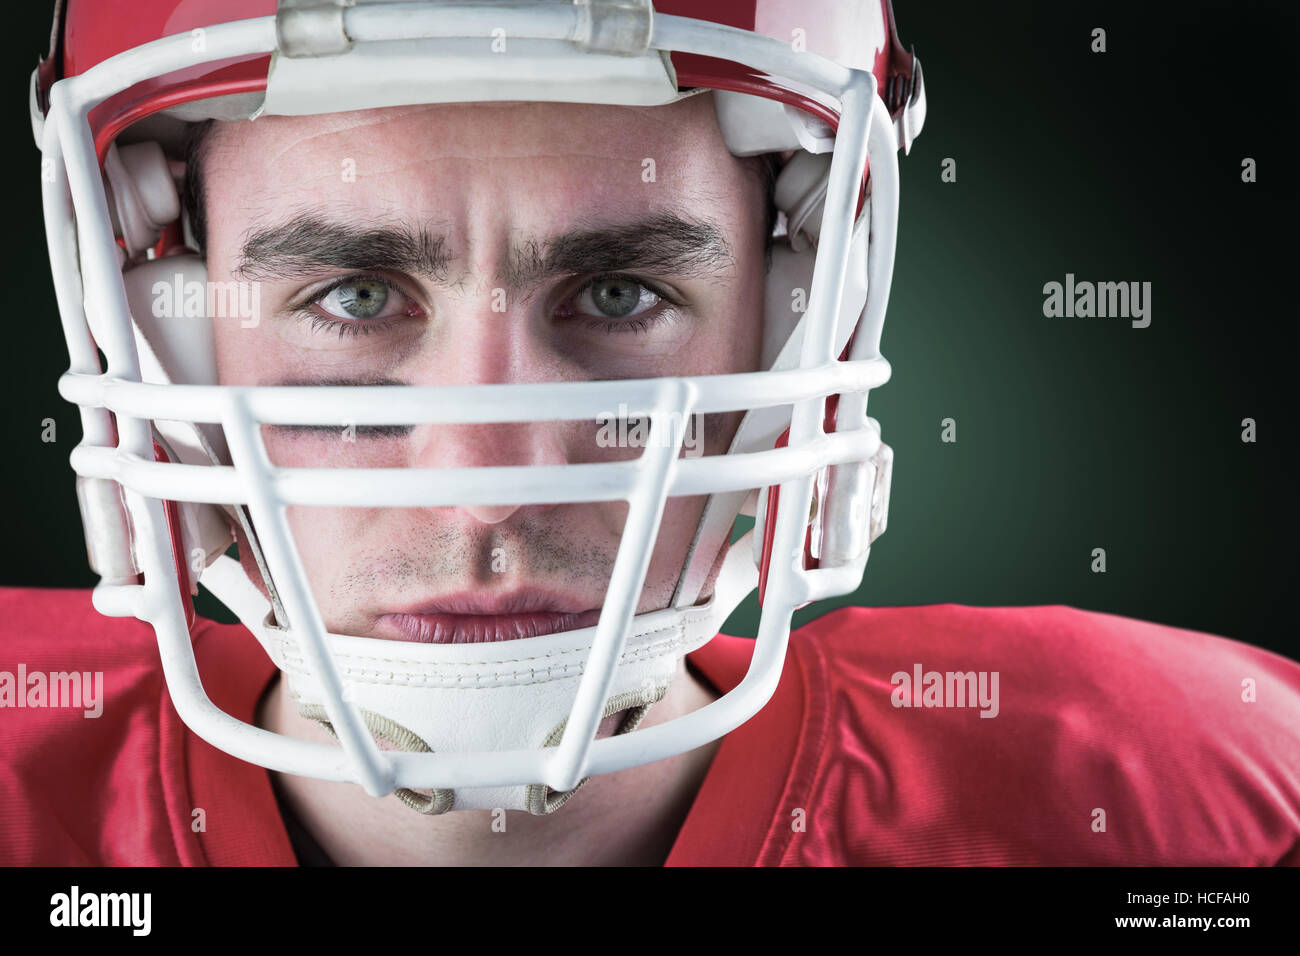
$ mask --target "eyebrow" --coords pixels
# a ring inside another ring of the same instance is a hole
[[[604,273],[633,268],[675,275],[706,277],[733,265],[733,256],[720,228],[710,221],[688,219],[673,213],[663,212],[628,224],[582,227],[539,243],[528,241],[513,249],[504,275],[498,276],[507,287],[521,288],[549,278],[567,275]]]
[[[662,212],[625,224],[585,225],[545,240],[528,239],[511,247],[496,280],[510,289],[520,289],[550,277],[611,272],[632,268],[684,276],[708,277],[734,265],[734,256],[719,227],[713,222]],[[453,257],[445,238],[426,229],[399,224],[371,227],[343,224],[312,215],[304,215],[252,233],[241,248],[234,275],[247,280],[307,278],[325,269],[367,270],[386,269],[426,276],[439,283],[446,282]]]
[[[256,231],[243,243],[234,275],[247,280],[281,279],[310,277],[323,269],[338,268],[360,271],[385,268],[427,275],[439,280],[444,277],[450,260],[444,239],[425,230],[398,226],[369,228],[346,225],[311,215],[300,215],[280,224]]]

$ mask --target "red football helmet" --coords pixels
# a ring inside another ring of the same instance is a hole
[[[493,806],[553,811],[584,778],[677,754],[723,735],[753,715],[775,690],[795,608],[858,587],[872,540],[885,528],[891,455],[866,407],[867,394],[890,374],[878,348],[892,274],[898,202],[897,148],[909,148],[926,115],[920,62],[898,42],[890,0],[553,0],[532,3],[275,0],[68,0],[58,8],[52,51],[31,77],[31,119],[41,149],[45,218],[57,296],[72,364],[59,390],[80,408],[85,437],[72,455],[100,612],[135,616],[154,625],[170,693],[182,718],[212,745],[272,769],[361,784],[375,796],[394,792],[420,812]],[[702,93],[713,95],[721,134],[735,156],[782,155],[774,196],[780,213],[761,326],[763,369],[746,374],[606,382],[438,387],[233,387],[219,384],[206,314],[155,314],[149,299],[157,280],[206,278],[182,210],[186,124],[420,103],[525,100],[655,106]],[[631,505],[598,626],[499,645],[408,645],[326,632],[284,518],[289,505],[432,507],[462,502],[527,503],[620,499]],[[664,436],[633,462],[434,470],[273,468],[261,444],[261,425],[438,424],[517,421],[522,407],[534,421],[591,419],[618,405]],[[205,696],[189,641],[191,597],[200,581],[240,616],[284,672],[302,709],[333,729],[339,748],[292,739],[232,719]],[[764,605],[752,668],[740,686],[701,711],[646,729],[627,719],[613,739],[594,739],[602,716],[628,709],[637,718],[663,695],[681,657],[711,638],[736,604],[757,585]],[[635,614],[664,502],[671,495],[709,496],[669,608]],[[683,460],[680,423],[691,413],[746,412],[727,454]],[[270,602],[226,553],[237,527],[247,533]],[[731,544],[734,521],[748,506],[756,510],[753,534]],[[490,51],[497,36],[510,38],[507,56]],[[807,290],[806,309],[792,308],[794,289]],[[727,552],[711,597],[710,572]]]

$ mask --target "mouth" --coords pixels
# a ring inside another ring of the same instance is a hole
[[[379,637],[418,643],[449,644],[473,644],[523,639],[594,626],[599,618],[600,608],[578,610],[582,602],[560,595],[534,590],[522,590],[494,596],[468,593],[448,596],[407,609],[381,614],[376,623]]]

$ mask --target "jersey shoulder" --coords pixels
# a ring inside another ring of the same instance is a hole
[[[151,628],[136,620],[101,617],[93,608],[89,590],[0,588],[0,801],[5,806],[0,828],[0,856],[16,864],[75,865],[176,861],[155,856],[127,830],[115,831],[114,824],[128,804],[137,815],[161,800],[158,761],[158,711],[164,688]]]
[[[21,865],[188,865],[216,862],[217,850],[244,861],[260,859],[249,847],[288,845],[275,829],[278,815],[266,826],[271,835],[255,834],[244,821],[253,806],[274,807],[265,773],[213,749],[184,728],[169,698],[153,627],[133,618],[107,618],[94,610],[89,590],[5,588],[0,589],[0,860]],[[271,666],[247,630],[200,619],[191,636],[205,692],[221,708],[246,721]],[[221,825],[224,842],[208,840],[192,826],[196,806]]]
[[[990,608],[940,605],[923,607],[841,609],[817,619],[791,636],[791,650],[807,700],[803,749],[813,753],[808,802],[829,808],[820,837],[842,861],[883,863],[1216,864],[1300,863],[1300,664],[1273,653],[1214,635],[1068,607]],[[816,826],[809,809],[808,833]]]

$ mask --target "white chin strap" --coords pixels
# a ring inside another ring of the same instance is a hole
[[[597,632],[594,627],[520,640],[458,645],[426,644],[329,634],[324,638],[345,688],[344,697],[358,706],[380,748],[419,752],[474,752],[524,750],[558,745]],[[635,616],[601,716],[625,713],[615,733],[632,732],[653,704],[665,697],[682,658],[712,640],[729,614],[755,585],[756,574],[748,541],[740,541],[727,555],[711,601],[695,607],[657,611]],[[266,600],[232,558],[221,557],[203,575],[202,582],[247,625],[285,676],[301,716],[318,721],[332,733],[324,708],[325,697],[291,630],[275,625]],[[456,810],[505,808],[545,815],[561,807],[586,780],[572,790],[560,793],[540,784],[427,791],[399,789],[394,794],[411,809],[430,815]]]

